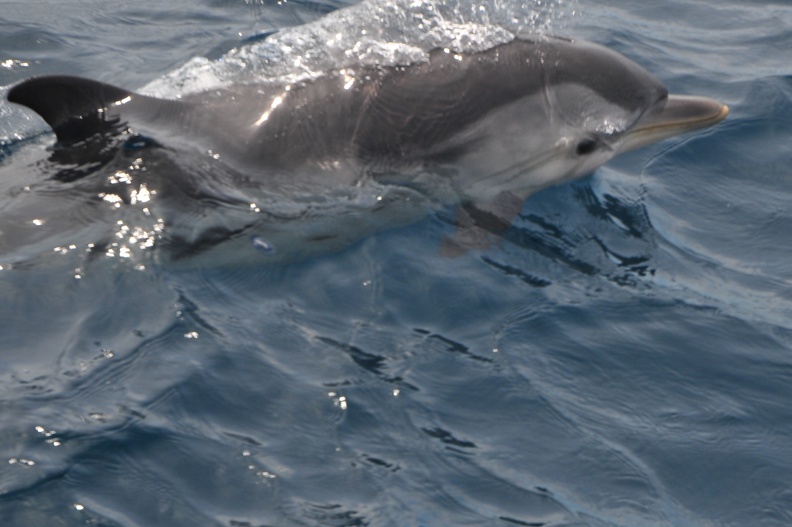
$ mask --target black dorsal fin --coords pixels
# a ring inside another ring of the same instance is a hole
[[[136,95],[132,92],[96,81],[72,76],[46,76],[29,79],[13,87],[8,93],[7,97],[10,102],[26,106],[40,115],[54,131],[60,144],[69,145],[85,140],[95,134],[117,130],[118,119],[111,116],[107,109]]]

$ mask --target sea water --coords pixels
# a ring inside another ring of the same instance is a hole
[[[283,264],[187,269],[128,264],[119,252],[86,262],[62,247],[41,263],[0,268],[0,525],[205,526],[780,526],[792,524],[792,66],[792,6],[783,1],[694,0],[416,3],[388,1],[357,5],[346,15],[344,2],[210,0],[124,3],[66,0],[57,2],[0,2],[0,86],[47,73],[74,73],[134,89],[187,91],[249,72],[253,54],[277,72],[283,55],[309,68],[340,59],[348,35],[373,32],[403,46],[445,34],[446,23],[483,22],[581,37],[611,46],[651,70],[675,93],[707,95],[731,106],[729,119],[709,131],[673,139],[621,157],[587,178],[530,196],[512,227],[493,246],[448,259],[439,248],[454,226],[444,214],[374,235],[341,250]],[[31,113],[0,103],[0,222],[29,185],[47,178],[47,164],[28,165],[55,140]],[[288,28],[319,20],[315,25],[296,42]],[[90,207],[73,224],[90,226]],[[65,197],[52,187],[52,208]],[[66,224],[63,244],[75,227]]]

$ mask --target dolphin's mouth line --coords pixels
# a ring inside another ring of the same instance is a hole
[[[663,123],[650,124],[636,129],[629,133],[634,134],[649,133],[669,129],[677,130],[680,128],[688,128],[691,130],[708,127],[718,123],[727,117],[730,110],[727,105],[723,105],[717,114],[709,116],[693,117],[685,120]]]

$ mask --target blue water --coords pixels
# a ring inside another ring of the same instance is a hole
[[[0,525],[7,526],[515,526],[792,526],[792,86],[792,7],[786,1],[670,0],[652,2],[552,2],[540,21],[552,30],[608,44],[651,70],[675,92],[713,96],[732,107],[728,120],[709,131],[661,143],[619,158],[585,179],[530,196],[511,229],[492,247],[449,259],[438,248],[452,227],[442,213],[409,226],[375,234],[339,251],[279,264],[183,268],[130,263],[117,255],[88,260],[67,250],[0,269]],[[377,11],[397,18],[407,4],[362,4],[347,17],[321,18],[345,3],[222,1],[113,3],[70,0],[59,2],[0,2],[0,87],[37,74],[70,72],[133,88],[170,89],[203,66],[223,77],[231,48],[257,46],[273,31],[324,19],[338,32],[382,29]],[[55,218],[67,194],[47,181],[46,149],[54,138],[30,115],[0,102],[0,230],[34,183],[43,185],[39,219]],[[482,3],[501,22],[530,25],[532,4]],[[77,226],[91,223],[91,207],[63,227],[65,245]],[[468,4],[444,4],[451,18],[479,12]],[[15,254],[36,253],[38,240],[32,240]],[[402,25],[397,31],[414,39],[419,30]]]

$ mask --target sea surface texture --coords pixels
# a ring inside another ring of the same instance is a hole
[[[792,525],[792,6],[787,0],[527,1],[368,1],[355,5],[336,0],[3,1],[0,8],[0,230],[21,234],[0,258],[0,526],[10,527],[94,525],[108,527],[291,526],[770,527]],[[562,34],[592,40],[620,51],[653,72],[674,93],[706,95],[730,105],[730,117],[710,130],[662,142],[616,159],[589,177],[531,195],[510,229],[490,245],[450,258],[440,249],[455,229],[452,210],[440,210],[415,223],[377,232],[349,245],[287,261],[266,262],[267,240],[256,240],[263,260],[168,266],[149,256],[166,225],[139,212],[148,195],[139,187],[127,202],[89,195],[83,182],[53,181],[52,134],[36,115],[4,102],[8,87],[30,76],[65,72],[168,97],[259,78],[307,78],[328,68],[365,63],[406,63],[437,45],[468,51],[497,43],[506,32]],[[114,242],[90,254],[83,245],[100,225],[116,225]]]

